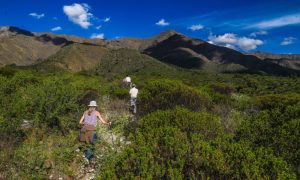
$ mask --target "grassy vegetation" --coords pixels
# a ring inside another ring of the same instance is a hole
[[[299,167],[300,117],[300,77],[283,77],[243,74],[214,74],[198,71],[178,69],[155,61],[150,67],[144,57],[136,58],[133,64],[138,60],[141,64],[131,68],[132,55],[126,51],[119,50],[115,59],[117,68],[114,66],[101,69],[96,67],[93,71],[76,73],[63,72],[45,73],[34,70],[22,70],[11,67],[0,68],[0,179],[45,179],[50,177],[77,178],[86,162],[82,159],[83,151],[78,152],[74,151],[82,145],[76,141],[79,128],[78,121],[90,100],[97,100],[100,112],[114,123],[111,128],[101,126],[97,131],[100,138],[95,145],[95,176],[100,179],[209,179],[296,179],[300,177]],[[135,120],[130,117],[127,110],[128,90],[120,86],[121,80],[128,72],[140,90],[138,101],[138,113]],[[127,67],[117,60],[121,57],[128,57]]]

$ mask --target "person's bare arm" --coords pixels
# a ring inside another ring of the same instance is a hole
[[[84,114],[83,114],[79,122],[79,124],[83,124],[84,118]]]
[[[104,117],[103,119],[101,115],[98,111],[97,114],[96,114],[100,121],[101,122],[104,124],[108,125],[109,124],[111,123],[107,122],[107,120],[104,120]]]

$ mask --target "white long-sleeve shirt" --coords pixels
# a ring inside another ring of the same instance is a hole
[[[138,89],[134,87],[130,89],[129,93],[132,98],[136,98],[138,93]]]

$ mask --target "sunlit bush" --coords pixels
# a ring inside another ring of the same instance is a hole
[[[178,81],[166,80],[155,80],[157,81],[152,81],[147,84],[143,89],[138,100],[138,104],[141,114],[146,114],[153,111],[161,109],[162,110],[166,109],[173,108],[178,105],[180,105],[194,111],[204,111],[211,108],[211,100],[208,94],[202,91],[195,88],[190,87]]]

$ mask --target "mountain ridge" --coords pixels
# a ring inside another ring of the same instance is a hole
[[[260,51],[255,51],[257,52],[250,53],[246,53],[244,54],[250,55],[254,55],[260,58],[261,59],[281,59],[296,60],[300,60],[300,54],[277,54],[268,52]]]
[[[258,55],[249,53],[249,54],[242,53],[232,49],[211,44],[200,39],[194,39],[186,36],[173,30],[168,30],[149,38],[124,38],[111,40],[95,39],[88,39],[75,36],[63,35],[58,35],[51,33],[34,33],[11,26],[4,26],[0,28],[0,66],[12,64],[19,66],[26,66],[36,64],[45,61],[61,51],[65,47],[75,43],[86,45],[92,45],[102,47],[109,49],[131,49],[136,50],[143,54],[145,54],[165,63],[188,69],[196,69],[213,72],[237,72],[242,71],[256,73],[260,72],[277,75],[285,75],[300,74],[300,64],[295,65],[285,60],[279,63],[277,59],[261,59]],[[76,61],[76,63],[88,63],[102,54],[98,54],[91,49],[91,53],[95,56],[89,56],[89,49],[85,48],[81,61]],[[78,64],[73,67],[83,67],[83,65]],[[77,71],[73,68],[70,69]]]

